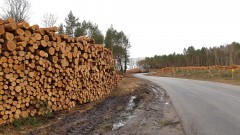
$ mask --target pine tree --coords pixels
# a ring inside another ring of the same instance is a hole
[[[71,10],[67,17],[66,19],[65,17],[66,27],[65,25],[66,34],[71,37],[75,36],[73,35],[76,27],[77,27],[78,22],[78,18],[76,18],[73,14]]]
[[[84,36],[88,35],[87,34],[86,31],[87,27],[86,29],[87,25],[86,27],[86,22],[85,19],[82,23],[78,23],[76,29],[74,33],[75,37]]]
[[[110,28],[109,27],[106,33],[105,40],[104,39],[105,43],[105,47],[113,51],[114,42],[115,36],[117,32],[113,27],[112,24]]]
[[[86,36],[90,37],[94,39],[96,44],[102,44],[104,40],[104,37],[102,33],[99,29],[97,24],[93,24],[93,23],[89,21],[87,23],[85,20],[81,23],[78,23],[77,27],[74,34],[76,38],[77,37],[82,36]]]
[[[61,23],[58,29],[58,34],[64,34],[64,28],[62,23]]]
[[[105,38],[105,47],[110,49],[112,52],[114,59],[118,60],[117,61],[117,69],[121,71],[121,73],[125,73],[127,68],[127,65],[129,61],[129,48],[131,47],[130,44],[129,40],[125,34],[121,31],[122,32],[119,32],[112,27],[114,26],[112,26],[107,30]]]

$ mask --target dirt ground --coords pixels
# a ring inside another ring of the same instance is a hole
[[[143,135],[184,135],[184,132],[182,126],[175,110],[165,90],[149,82],[144,80],[140,80],[132,77],[127,77],[112,94],[112,95],[104,100],[97,102],[78,106],[74,109],[70,111],[67,111],[56,114],[51,122],[44,126],[39,127],[27,130],[17,132],[17,134],[40,135],[109,135],[134,135],[138,134]]]

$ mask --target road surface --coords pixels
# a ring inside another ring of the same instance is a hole
[[[165,77],[160,77],[146,76],[143,74],[137,74],[136,77],[143,78],[155,83],[167,91],[182,121],[185,130],[188,135],[240,135],[240,86],[237,86],[226,84],[210,82],[185,79],[181,79]]]

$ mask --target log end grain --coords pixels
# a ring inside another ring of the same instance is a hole
[[[4,45],[4,48],[8,51],[12,51],[16,50],[16,44],[12,41],[6,41]]]

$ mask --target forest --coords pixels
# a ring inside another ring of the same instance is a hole
[[[174,53],[167,55],[156,55],[153,57],[146,57],[145,59],[138,62],[138,66],[145,69],[158,69],[166,67],[176,67],[197,66],[209,66],[218,65],[222,66],[233,65],[239,65],[240,63],[240,44],[236,42],[234,42],[226,45],[222,45],[218,47],[208,47],[210,48],[203,47],[200,49],[196,49],[192,46],[183,49],[183,53],[178,54]]]

